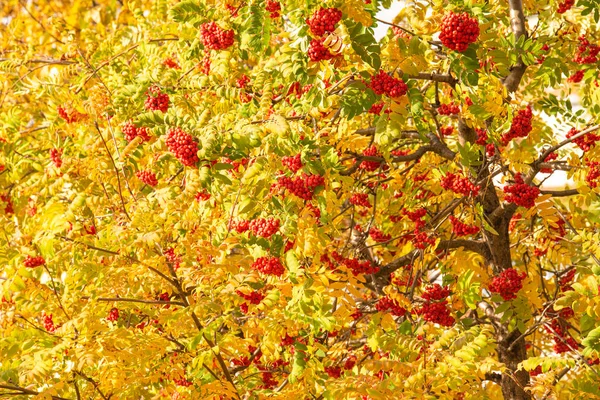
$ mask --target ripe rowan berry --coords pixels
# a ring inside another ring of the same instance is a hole
[[[152,187],[156,186],[158,183],[158,181],[156,177],[156,174],[148,170],[144,170],[136,172],[136,177],[145,184]]]
[[[166,143],[167,147],[184,166],[191,166],[196,164],[199,160],[197,154],[198,149],[197,144],[192,136],[184,131],[180,128],[170,128],[167,132],[167,136]]]
[[[460,52],[464,52],[468,47],[470,43],[476,42],[480,32],[478,22],[476,18],[471,18],[468,13],[455,13],[451,12],[443,16],[441,27],[441,32],[439,38],[443,45],[453,50]]]
[[[481,187],[473,184],[468,178],[453,173],[449,173],[443,177],[440,182],[440,186],[445,189],[464,196],[477,196]]]
[[[311,32],[316,36],[322,36],[328,32],[333,32],[335,29],[335,25],[341,20],[342,16],[342,11],[336,8],[320,8],[319,10],[315,11],[311,17],[305,21],[308,25]]]
[[[157,110],[162,112],[166,112],[169,107],[169,102],[170,102],[168,94],[162,93],[159,87],[152,85],[146,93],[145,108],[148,110]]]
[[[528,208],[535,206],[535,200],[540,194],[540,190],[538,187],[525,184],[520,173],[516,174],[514,179],[515,183],[511,185],[504,186],[503,190],[506,195],[505,197],[505,201],[512,203]]]
[[[512,139],[517,138],[522,138],[527,136],[531,132],[532,128],[532,110],[530,106],[525,109],[518,111],[516,116],[513,118],[509,132],[508,132],[501,137],[501,141],[503,145],[507,145]]]
[[[258,271],[263,274],[268,275],[282,276],[285,272],[285,269],[281,262],[278,258],[274,257],[260,257],[252,264],[252,268]]]
[[[202,42],[206,49],[211,50],[223,50],[233,45],[235,33],[233,30],[224,30],[214,22],[208,22],[210,23],[205,23],[200,26],[200,34]]]
[[[50,149],[50,157],[52,162],[55,166],[56,168],[60,168],[62,164],[62,160],[61,157],[63,150],[61,149],[54,148]]]
[[[557,13],[563,14],[564,13],[570,9],[572,8],[575,3],[575,0],[565,0],[559,4],[557,11]]]
[[[385,94],[392,98],[400,97],[406,94],[408,90],[408,87],[405,82],[401,79],[394,78],[381,69],[377,74],[371,77],[371,82],[370,80],[369,87],[378,95]]]
[[[452,231],[457,237],[472,235],[478,233],[481,229],[477,226],[468,225],[464,223],[455,217],[451,215],[449,218],[451,222],[452,226]]]
[[[516,299],[518,290],[519,292],[522,288],[522,281],[526,278],[527,274],[525,273],[518,273],[514,268],[508,268],[503,271],[492,279],[488,287],[491,293],[499,293],[502,298],[506,301]]]
[[[311,40],[308,50],[307,55],[311,61],[318,62],[324,60],[331,60],[335,55],[331,53],[328,48],[324,46],[324,38],[316,38]]]
[[[38,256],[32,257],[30,256],[28,254],[23,262],[24,266],[28,268],[34,268],[40,266],[45,265],[45,260],[42,256]]]

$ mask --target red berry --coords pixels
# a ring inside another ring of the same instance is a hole
[[[598,55],[600,52],[600,46],[590,43],[589,40],[582,35],[578,38],[580,43],[577,49],[577,52],[573,59],[573,61],[579,64],[595,64],[598,60]]]
[[[518,291],[522,289],[522,281],[526,278],[527,274],[525,273],[518,273],[514,268],[508,268],[492,279],[488,287],[491,293],[499,293],[505,301],[516,299]]]
[[[505,201],[516,204],[523,207],[530,208],[535,205],[535,200],[540,195],[540,191],[538,187],[525,184],[520,174],[515,174],[515,183],[511,185],[507,185],[502,189],[506,195],[505,197]]]
[[[281,262],[278,258],[274,257],[260,257],[252,264],[252,268],[258,271],[263,274],[270,275],[280,276],[285,273],[285,269]]]
[[[585,152],[590,150],[591,148],[595,146],[596,141],[600,140],[600,136],[593,133],[588,133],[574,140],[573,141],[579,148]],[[579,132],[576,128],[571,128],[565,137],[570,138],[578,134]]]
[[[381,312],[386,311],[390,311],[392,315],[397,316],[404,316],[407,312],[407,310],[399,305],[396,301],[387,296],[385,296],[378,301],[375,306],[377,310]]]
[[[197,144],[192,136],[184,131],[180,128],[170,128],[167,133],[166,146],[184,166],[190,166],[195,165],[199,160],[197,154]]]
[[[577,83],[581,82],[584,76],[585,72],[584,70],[579,70],[577,71],[567,79],[567,81],[573,83]]]
[[[451,222],[452,226],[452,232],[457,236],[466,236],[475,234],[479,232],[480,228],[477,226],[472,226],[465,224],[461,221],[455,217],[451,215],[449,218]]]
[[[220,27],[214,22],[209,22],[201,25],[200,29],[200,33],[202,42],[206,49],[213,50],[222,50],[227,48],[233,45],[235,32],[232,30],[225,30]]]
[[[408,87],[405,82],[401,79],[394,78],[386,73],[386,72],[380,69],[377,75],[372,76],[369,85],[370,88],[378,95],[386,94],[390,97],[395,98],[400,97],[406,94],[408,90]]]
[[[363,193],[355,193],[354,195],[353,193],[349,201],[350,204],[361,206],[369,208],[371,207],[371,205],[368,199],[369,194]]]
[[[28,255],[23,262],[24,266],[28,268],[33,268],[44,265],[46,263],[44,258],[40,256],[32,257]]]
[[[275,19],[275,18],[279,18],[281,9],[281,5],[279,2],[271,0],[267,0],[265,6],[266,11],[270,13],[270,18]]]
[[[162,92],[157,86],[153,85],[148,90],[146,93],[145,108],[148,110],[157,110],[162,112],[166,112],[169,107],[169,98],[168,94]]]
[[[468,13],[464,12],[459,14],[451,12],[443,16],[441,27],[441,32],[439,38],[443,45],[453,50],[460,52],[464,52],[468,47],[470,43],[474,43],[478,38],[480,31],[477,19],[475,18],[471,18]]]
[[[290,157],[286,156],[282,157],[282,164],[292,171],[294,173],[295,173],[303,167],[303,165],[301,159],[301,154],[297,154],[296,156]]]
[[[119,310],[116,308],[112,308],[106,318],[107,321],[117,321],[119,318]]]
[[[559,6],[557,10],[557,13],[563,14],[564,13],[573,7],[575,0],[564,0],[563,2],[559,4]]]
[[[441,104],[437,109],[438,114],[443,115],[454,115],[459,114],[460,110],[459,106],[453,103],[449,103],[451,104]]]
[[[153,187],[157,185],[158,183],[156,176],[156,174],[148,170],[144,170],[136,172],[136,177],[141,181],[147,185]]]
[[[324,39],[322,38],[320,39],[316,38],[311,40],[307,53],[310,60],[316,62],[323,60],[331,60],[335,55],[331,53],[328,48],[323,45]]]
[[[51,160],[56,167],[56,168],[60,168],[62,164],[62,161],[61,156],[63,151],[60,149],[59,149],[54,148],[50,149],[50,156]]]
[[[311,32],[316,36],[323,36],[327,32],[333,32],[335,29],[335,25],[341,20],[342,16],[341,10],[334,8],[320,8],[319,10],[315,11],[311,17],[305,21],[308,25]]]
[[[269,219],[259,218],[254,220],[249,223],[249,228],[255,236],[269,238],[278,231],[280,226],[280,220],[272,218]]]
[[[470,182],[469,178],[463,177],[457,174],[449,173],[443,177],[439,185],[444,189],[453,191],[454,193],[461,194],[464,196],[477,196],[481,186],[477,186]]]
[[[530,105],[525,109],[518,111],[516,116],[513,119],[510,130],[500,138],[503,145],[507,145],[512,139],[517,138],[522,138],[527,136],[531,132],[532,128],[532,111]]]

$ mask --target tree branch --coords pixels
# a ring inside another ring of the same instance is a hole
[[[88,300],[90,299],[102,302],[128,302],[148,304],[167,305],[174,305],[185,306],[184,302],[174,301],[152,300],[148,300],[129,298],[122,298],[118,297],[112,298],[106,298],[102,297],[93,299],[88,296],[81,297],[82,300]]]
[[[527,36],[522,0],[509,0],[510,18],[511,25],[514,37],[515,37],[515,43],[523,36]],[[521,56],[517,55],[517,63],[511,67],[510,73],[504,78],[503,84],[510,93],[516,91],[519,85],[527,67],[523,62]]]
[[[576,189],[570,189],[566,190],[559,191],[549,190],[542,190],[539,192],[543,195],[549,194],[553,196],[554,197],[565,197],[569,196],[578,195],[580,192]]]
[[[14,395],[18,395],[37,396],[43,393],[39,392],[21,387],[19,386],[0,384],[0,389],[13,390],[15,392],[9,393],[0,393],[0,397],[6,394]],[[54,400],[71,400],[69,399],[57,396],[50,396]]]

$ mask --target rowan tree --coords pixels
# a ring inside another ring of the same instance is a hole
[[[600,399],[600,243],[598,205],[600,173],[599,2],[595,0],[406,1],[397,16],[385,21],[376,16],[391,0],[303,1],[292,0],[6,1],[0,15],[0,397],[55,399],[394,399]],[[547,179],[562,174],[565,188],[548,188]],[[381,40],[374,39],[375,27],[389,29]]]

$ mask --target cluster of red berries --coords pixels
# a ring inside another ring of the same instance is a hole
[[[569,335],[568,330],[563,328],[560,323],[559,319],[553,319],[550,326],[546,326],[546,331],[552,334],[555,343],[553,347],[554,352],[560,354],[572,351],[576,351],[579,347],[579,344]]]
[[[169,107],[169,102],[170,102],[168,94],[162,92],[158,86],[152,85],[146,93],[145,108],[148,110],[157,110],[162,112],[166,112]]]
[[[333,32],[335,29],[335,25],[341,20],[342,16],[342,11],[336,8],[321,8],[315,12],[309,19],[305,20],[312,34],[316,36],[322,36],[328,32]]]
[[[180,128],[170,128],[167,133],[166,146],[184,166],[190,166],[195,165],[199,159],[197,155],[197,144],[192,136],[184,131]]]
[[[372,274],[376,273],[379,269],[376,265],[374,265],[368,260],[363,261],[359,261],[356,259],[347,258],[349,259],[343,259],[342,262],[346,268],[350,269],[353,275],[356,276],[360,274]]]
[[[167,262],[171,264],[174,270],[176,270],[180,268],[180,264],[182,261],[181,256],[176,254],[173,248],[169,248],[163,252],[167,260]]]
[[[451,136],[454,131],[454,127],[452,126],[444,126],[440,127],[440,132],[442,136]]]
[[[307,205],[306,203],[306,208],[310,211],[317,220],[319,220],[321,216],[321,210],[316,206],[310,203],[308,203]]]
[[[525,272],[521,273],[512,268],[508,268],[492,279],[488,287],[491,293],[499,293],[502,298],[506,301],[516,299],[518,291],[522,289],[522,281],[526,278],[527,274]]]
[[[44,326],[44,329],[48,332],[54,332],[57,328],[54,323],[52,314],[46,314],[44,313],[42,317],[42,321]]]
[[[9,195],[1,194],[0,195],[0,201],[6,203],[5,210],[4,208],[4,213],[8,215],[14,213],[14,211],[13,204]]]
[[[339,366],[326,366],[328,367],[324,367],[324,370],[328,376],[334,379],[336,379],[340,378],[342,372],[342,368]]]
[[[579,64],[593,64],[598,62],[598,56],[600,53],[600,46],[595,44],[591,44],[587,38],[582,35],[578,38],[580,43],[577,49],[576,55],[573,59],[573,61]]]
[[[448,288],[442,288],[440,285],[436,284],[428,287],[422,296],[426,301],[422,306],[415,310],[418,315],[422,315],[425,321],[435,323],[444,326],[449,327],[454,325],[455,319],[450,314],[450,310],[448,307],[448,301],[446,298],[449,296],[450,292]]]
[[[573,7],[575,0],[564,0],[563,2],[559,4],[557,11],[557,13],[563,14],[564,13]]]
[[[266,3],[265,7],[266,11],[270,13],[270,18],[275,19],[280,17],[281,6],[279,2],[271,0],[267,0]]]
[[[200,30],[200,34],[202,42],[206,49],[213,50],[222,50],[227,48],[233,45],[234,41],[234,36],[235,34],[233,30],[225,30],[220,27],[214,22],[209,22],[201,25]]]
[[[114,322],[118,320],[119,318],[119,311],[118,309],[113,307],[106,318],[107,321],[111,321]]]
[[[445,189],[464,196],[477,196],[481,187],[473,184],[468,178],[453,173],[449,173],[443,177],[440,182],[440,186]]]
[[[384,102],[379,102],[374,104],[373,104],[368,111],[368,113],[376,115],[380,115],[381,112],[384,106]]]
[[[517,173],[514,178],[515,184],[504,186],[503,190],[506,195],[505,197],[505,201],[527,208],[531,208],[535,205],[535,201],[540,194],[540,190],[538,187],[530,185],[524,183],[523,179],[520,173]]]
[[[52,162],[56,167],[56,168],[60,168],[62,164],[62,158],[61,160],[62,153],[62,149],[51,148],[49,154],[50,152],[50,158]]]
[[[426,287],[425,292],[422,294],[422,298],[428,301],[436,301],[444,299],[450,295],[450,290],[448,286],[443,287],[438,284],[434,284]]]
[[[45,265],[45,259],[41,256],[32,257],[28,255],[23,262],[24,266],[28,268],[34,268],[40,266]]]
[[[577,83],[581,82],[584,76],[585,72],[584,70],[579,70],[577,71],[567,79],[568,82],[573,83]]]
[[[372,76],[369,85],[370,88],[378,95],[386,94],[390,97],[395,98],[405,95],[408,91],[408,87],[402,79],[398,79],[391,76],[383,70],[379,70],[379,71],[376,75]]]
[[[324,177],[320,175],[312,175],[304,174],[301,176],[293,178],[282,176],[278,181],[278,185],[286,189],[299,198],[306,200],[311,200],[317,187],[324,185]]]
[[[270,218],[271,219],[258,218],[250,222],[248,226],[254,235],[257,236],[268,238],[270,237],[278,231],[280,226],[280,222],[278,219]]]
[[[131,120],[125,122],[121,128],[122,131],[127,141],[131,142],[133,140],[137,137],[139,137],[145,142],[150,140],[149,130],[145,127],[141,127],[139,128],[135,126]]]
[[[572,267],[567,273],[560,277],[558,283],[562,291],[572,290],[571,284],[574,278],[576,273],[576,269]]]
[[[258,271],[263,274],[268,275],[282,276],[285,272],[285,269],[281,262],[278,258],[274,257],[260,257],[252,264],[252,268]]]
[[[457,104],[453,103],[449,103],[451,104],[441,104],[437,109],[438,114],[443,115],[454,115],[459,114],[460,110],[460,108]]]
[[[362,161],[359,168],[369,172],[375,171],[382,165],[383,161]],[[381,156],[376,147],[373,145],[368,148],[363,152],[363,156],[374,157],[379,157]]]
[[[398,149],[390,151],[390,154],[395,157],[401,157],[410,154],[410,150],[407,150]],[[414,182],[414,177],[413,180]],[[401,193],[400,195],[402,195]]]
[[[203,57],[201,61],[197,64],[196,68],[199,69],[201,73],[207,76],[210,74],[211,62],[210,54],[208,51]]]
[[[558,158],[558,154],[555,152],[551,152],[544,160],[545,163],[555,160]],[[552,173],[554,169],[550,168],[542,168],[541,167],[540,172],[545,173]]]
[[[303,166],[301,159],[301,154],[297,154],[297,155],[291,157],[287,156],[282,157],[282,164],[285,166],[294,173],[295,173],[300,170]]]
[[[415,229],[411,238],[411,241],[414,247],[422,250],[426,248],[427,246],[435,244],[435,238],[419,228],[415,228]]]
[[[156,174],[149,170],[142,170],[137,172],[136,171],[136,176],[140,181],[149,186],[153,187],[157,185],[158,181],[156,177]]]
[[[240,220],[238,221],[232,221],[231,224],[231,229],[234,229],[237,233],[241,233],[245,232],[249,230],[250,221],[246,220]]]
[[[67,123],[74,123],[82,121],[86,119],[87,119],[88,115],[86,114],[80,113],[80,112],[76,110],[72,110],[68,111],[63,107],[58,105],[57,109],[59,116],[64,119]]]
[[[195,199],[198,201],[205,201],[209,199],[210,199],[211,195],[205,188],[204,190],[199,192],[195,195]]]
[[[485,146],[487,143],[488,138],[488,134],[486,130],[478,128],[476,129],[477,139],[475,143],[479,145]]]
[[[399,305],[396,300],[392,299],[388,296],[384,296],[378,301],[375,306],[377,310],[381,312],[386,311],[390,311],[392,315],[397,316],[403,316],[407,314],[407,310]]]
[[[193,383],[185,378],[186,377],[184,377],[177,379],[173,379],[173,382],[178,386],[184,387],[188,387],[192,385]]]
[[[349,203],[354,205],[361,206],[369,208],[371,207],[371,203],[369,201],[368,197],[369,195],[365,193],[353,193],[349,200]]]
[[[531,132],[532,128],[532,110],[530,106],[526,108],[518,111],[516,116],[513,118],[509,132],[508,132],[502,136],[501,141],[503,145],[507,145],[512,139],[520,137],[521,138],[525,137]]]
[[[480,31],[477,19],[475,18],[471,18],[468,13],[455,13],[451,12],[443,16],[441,30],[439,38],[443,45],[453,50],[460,52],[464,52],[468,47],[470,43],[474,43],[478,38]]]
[[[591,188],[596,188],[598,185],[597,179],[600,178],[600,162],[598,162],[592,161],[587,164],[588,168],[588,172],[585,179],[588,184]]]
[[[241,77],[236,80],[236,87],[241,88],[245,88],[250,81],[250,78],[246,75],[244,73]]]
[[[244,300],[248,301],[252,304],[260,304],[260,303],[265,297],[265,295],[257,291],[253,291],[248,294],[246,294],[238,290],[236,290],[236,294],[243,298]]]
[[[169,68],[178,70],[181,69],[181,68],[177,62],[172,57],[168,57],[163,61],[163,65]]]
[[[466,236],[476,234],[481,230],[478,226],[467,225],[454,216],[450,216],[449,218],[451,222],[452,226],[452,232],[458,237],[462,236]]]
[[[316,38],[311,40],[307,53],[310,60],[316,62],[323,60],[331,60],[334,56],[324,44],[324,38]]]
[[[391,234],[384,234],[382,231],[375,227],[371,227],[369,231],[369,235],[371,239],[378,243],[382,243],[390,241],[392,237]]]
[[[588,151],[593,147],[594,147],[597,141],[600,140],[600,136],[593,133],[588,133],[584,135],[573,140],[573,141],[579,148],[585,152]],[[578,134],[580,131],[575,128],[571,128],[567,134],[565,138],[570,138]]]

